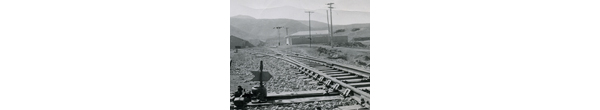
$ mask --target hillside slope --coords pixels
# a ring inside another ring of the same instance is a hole
[[[253,39],[255,36],[248,33],[235,27],[231,26],[230,27],[230,35],[231,35],[244,39]]]
[[[282,18],[307,21],[308,19],[308,14],[304,11],[315,11],[311,16],[311,20],[313,20],[325,23],[327,22],[327,9],[309,10],[301,8],[290,6],[286,6],[276,7],[264,9],[255,9],[243,6],[237,5],[230,5],[230,16],[244,15],[251,16],[258,19],[275,19]],[[344,25],[360,23],[370,23],[370,12],[352,11],[335,9],[331,12],[333,12],[333,20],[335,25],[339,24]]]
[[[302,21],[287,19],[256,19],[249,16],[243,16],[241,15],[239,16],[230,17],[230,26],[231,30],[230,34],[234,35],[247,40],[254,39],[266,39],[275,38],[279,39],[277,31],[274,27],[279,26],[288,27],[288,34],[292,34],[301,31],[308,31],[308,21]],[[334,25],[333,29],[336,35],[348,36],[350,40],[357,37],[370,37],[370,23],[364,23],[362,24],[340,25]],[[316,21],[311,21],[311,27],[313,31],[328,30],[327,23],[324,23]],[[286,37],[286,30],[287,29],[283,28],[279,30],[281,37]],[[341,29],[345,30],[342,32],[335,32]]]
[[[294,33],[298,31],[301,31],[308,30],[308,26],[298,21],[289,19],[254,19],[235,17],[231,17],[230,20],[230,25],[240,30],[251,34],[257,36],[252,38],[264,39],[262,38],[278,37],[278,33],[276,29],[272,28],[280,26],[284,27],[288,27],[288,32],[289,34]],[[279,30],[281,36],[285,36],[286,34],[286,30],[287,29],[283,28]]]

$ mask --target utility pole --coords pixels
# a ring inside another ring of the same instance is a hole
[[[304,12],[309,14],[309,47],[311,47],[312,43],[312,38],[311,33],[312,35],[311,30],[311,25],[310,14],[315,12],[311,11],[306,11]]]
[[[333,3],[327,3],[329,4],[326,4],[330,6],[328,7],[330,10],[329,9],[330,13],[330,17],[329,17],[331,21],[330,20],[331,25],[330,23],[331,27],[330,25],[331,30],[331,34],[330,32],[332,39],[331,44],[332,48],[334,48],[333,43],[333,31],[334,33],[333,26],[333,22],[332,18],[333,20],[332,15],[333,15],[332,11],[333,7],[331,5],[335,4]]]
[[[329,12],[330,11],[326,10],[327,16],[327,24],[328,28],[327,28],[329,33],[327,34],[331,37],[329,37],[330,43],[330,45],[334,45],[332,44],[333,36],[331,36],[331,32],[332,32],[330,28],[329,19]]]
[[[281,37],[279,31],[279,29],[283,28],[281,27],[275,27],[272,29],[277,29],[279,40],[279,47],[281,43]]]
[[[289,36],[288,31],[288,27],[285,27],[286,31],[286,39],[290,39]],[[288,45],[289,45],[289,40],[286,40]]]

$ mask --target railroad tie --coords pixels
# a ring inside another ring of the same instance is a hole
[[[356,89],[366,90],[370,90],[370,87],[359,87]]]
[[[344,82],[350,83],[354,83],[363,82],[363,80],[361,79],[350,79],[346,80],[341,80]]]
[[[361,77],[353,76],[341,76],[339,77],[333,77],[339,80],[352,79],[357,79]]]
[[[345,72],[337,71],[333,72],[324,72],[324,73],[329,75],[330,74],[347,74]]]
[[[354,76],[351,74],[346,73],[342,73],[340,74],[327,74],[330,76],[335,78],[336,77],[349,76]]]
[[[339,70],[329,69],[322,69],[318,71],[327,72],[341,72]]]
[[[356,87],[363,87],[370,86],[370,82],[362,82],[358,83],[352,83],[348,84],[348,85]]]

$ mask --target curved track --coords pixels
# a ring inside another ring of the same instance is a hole
[[[363,69],[360,67],[353,66],[349,65],[342,64],[334,62],[322,60],[315,58],[307,56],[301,56],[297,54],[295,55],[288,55],[286,56],[297,58],[308,61],[321,64],[322,65],[331,66],[334,68],[341,70],[350,72],[355,73],[364,77],[370,77],[370,71]]]
[[[327,87],[335,91],[340,92],[342,96],[351,98],[360,102],[364,100],[365,104],[362,105],[369,108],[370,98],[370,72],[366,70],[360,68],[328,61],[321,60],[314,58],[305,56],[293,55],[287,55],[275,50],[276,54],[271,54],[257,53],[277,58],[286,61],[295,68],[298,69],[303,73],[322,83]]]

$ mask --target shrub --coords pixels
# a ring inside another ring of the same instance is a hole
[[[363,41],[370,40],[370,37],[357,37],[352,39],[354,40],[352,41]]]
[[[345,29],[340,29],[336,31],[333,33],[345,32]]]

